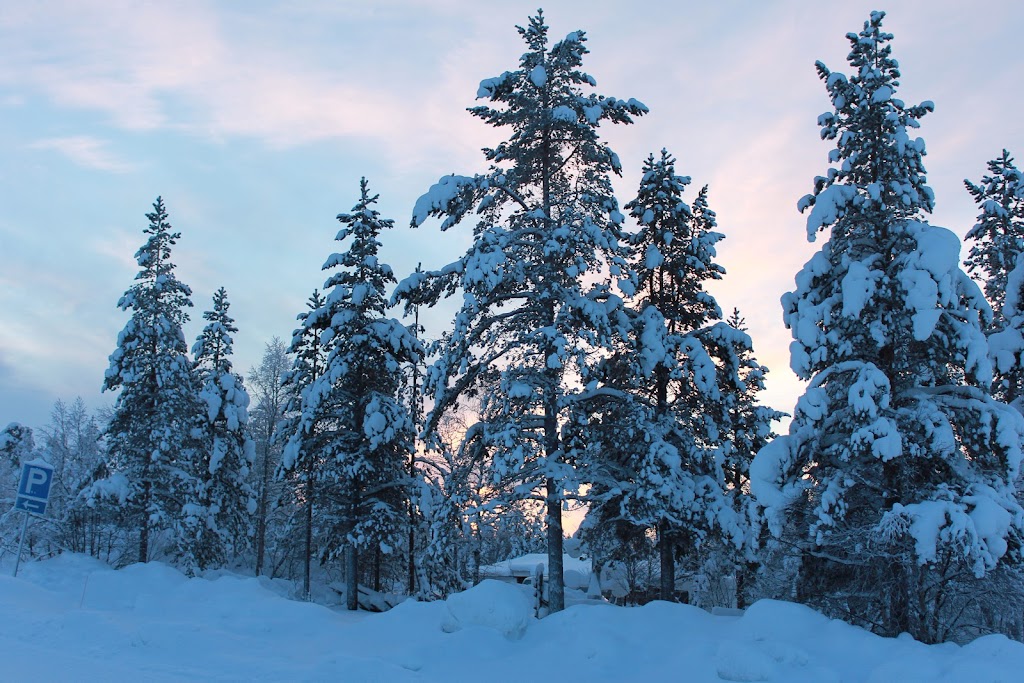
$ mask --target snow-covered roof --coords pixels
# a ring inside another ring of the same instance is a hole
[[[548,571],[547,565],[548,557],[546,553],[532,553],[481,567],[480,572],[482,576],[497,577],[506,576],[531,576],[538,564],[543,566],[543,574],[547,577]],[[590,559],[578,559],[563,554],[563,573],[573,570],[585,575],[592,571],[592,565]]]

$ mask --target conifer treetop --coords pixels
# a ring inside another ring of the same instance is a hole
[[[299,389],[291,408],[300,410],[282,461],[284,469],[291,469],[299,460],[310,456],[302,441],[314,433],[326,417],[337,423],[366,418],[366,434],[372,449],[378,444],[402,441],[411,430],[407,416],[402,413],[392,397],[397,391],[397,377],[403,363],[422,357],[422,345],[409,329],[393,318],[384,318],[389,306],[385,288],[395,281],[391,267],[378,260],[380,231],[393,227],[394,221],[382,218],[373,207],[379,196],[370,192],[367,179],[360,180],[360,198],[351,211],[337,215],[342,226],[335,239],[348,245],[347,251],[332,254],[324,263],[323,270],[335,270],[326,280],[323,295],[315,291],[308,303],[308,311],[299,315],[300,327],[294,332],[291,351],[296,356],[294,365],[285,382]],[[336,455],[338,467],[343,460],[357,462],[357,453],[345,451],[342,437],[333,436],[317,448]]]
[[[595,143],[598,137],[594,129],[603,121],[628,124],[633,122],[633,117],[647,113],[647,107],[635,99],[626,100],[583,92],[583,87],[596,87],[597,79],[581,70],[583,58],[590,51],[585,47],[586,35],[582,30],[571,32],[562,40],[549,47],[549,28],[544,22],[543,13],[538,9],[538,15],[529,18],[527,27],[516,26],[528,49],[520,59],[520,68],[482,81],[476,98],[489,100],[494,106],[482,105],[469,108],[470,113],[496,127],[511,126],[514,130],[510,139],[494,148],[484,148],[485,155],[489,161],[499,162],[518,157],[514,149],[536,143],[543,130],[554,129],[557,140]],[[543,169],[518,165],[515,171],[521,182]],[[583,153],[605,153],[610,160],[614,157],[605,146],[588,149]],[[617,173],[622,171],[616,157],[612,165]]]
[[[892,35],[881,30],[884,12],[872,12],[861,33],[846,34],[852,48],[846,60],[854,70],[851,76],[831,71],[820,61],[815,63],[819,77],[825,84],[834,109],[818,117],[821,139],[836,141],[836,147],[829,152],[828,160],[833,166],[826,175],[814,178],[814,192],[797,202],[801,213],[811,209],[807,222],[808,240],[814,241],[817,231],[830,228],[843,234],[858,225],[869,233],[874,229],[867,226],[881,216],[887,221],[918,218],[934,209],[934,195],[927,182],[923,159],[926,153],[923,138],[910,138],[910,131],[919,127],[919,119],[935,108],[931,101],[909,107],[896,97],[900,75],[898,62],[890,56]]]
[[[658,159],[652,153],[644,163],[643,174],[636,199],[623,206],[639,224],[639,230],[630,237],[635,251],[632,266],[638,278],[639,295],[645,303],[655,305],[664,316],[691,329],[697,329],[711,320],[719,320],[723,315],[713,297],[704,290],[704,282],[721,279],[725,272],[724,268],[715,262],[717,244],[725,236],[713,229],[717,227],[715,212],[708,205],[706,184],[700,191],[690,207],[682,196],[691,181],[691,177],[677,175],[675,169],[676,159],[663,148]]]
[[[136,297],[143,291],[150,290],[158,296],[165,291],[171,295],[179,294],[189,298],[192,294],[192,290],[173,275],[175,265],[170,261],[172,248],[181,236],[180,232],[173,231],[162,197],[158,196],[153,205],[153,211],[145,214],[150,223],[142,232],[150,236],[146,242],[135,254],[136,261],[142,270],[137,274],[135,279],[143,284],[141,288],[137,286],[131,288],[118,303],[119,308],[126,309],[137,307]],[[188,307],[192,306],[191,300],[176,302]],[[181,322],[187,322],[187,316]]]
[[[143,231],[148,237],[145,243],[134,255],[140,268],[133,285],[120,297],[117,305],[121,310],[132,311],[131,318],[119,335],[117,347],[110,357],[110,364],[105,374],[103,390],[113,390],[139,379],[145,365],[161,367],[160,373],[183,372],[190,367],[186,356],[188,349],[181,326],[189,320],[187,309],[192,307],[192,289],[175,275],[175,265],[171,260],[171,250],[180,237],[180,233],[174,232],[168,220],[168,213],[161,197],[157,197],[153,205],[153,211],[146,214],[150,224]],[[156,348],[168,349],[170,354],[153,354]]]
[[[440,357],[428,374],[426,386],[442,409],[477,382],[498,357],[518,363],[529,349],[546,349],[544,364],[557,376],[574,361],[568,357],[582,350],[578,341],[585,337],[592,343],[607,333],[619,302],[606,283],[608,274],[629,286],[631,279],[621,238],[622,217],[609,177],[622,171],[617,155],[599,138],[597,129],[602,122],[629,124],[648,110],[641,102],[592,93],[596,80],[580,68],[586,52],[584,31],[575,31],[552,45],[542,13],[518,29],[527,47],[517,69],[482,81],[476,97],[488,102],[469,109],[471,114],[506,132],[506,140],[483,150],[490,170],[474,176],[444,176],[415,203],[411,225],[420,226],[430,217],[440,218],[443,231],[475,215],[474,242],[463,257],[439,270],[413,273],[397,286],[392,301],[429,305],[462,291],[464,304],[449,335],[439,342]]]
[[[1024,174],[1016,167],[1013,157],[1003,148],[1001,155],[987,163],[987,172],[976,185],[966,178],[963,183],[981,211],[975,224],[965,238],[974,242],[965,261],[969,274],[983,281],[985,294],[997,317],[1001,317],[1008,286],[1007,275],[1016,267],[1017,257],[1024,252]]]
[[[232,335],[238,332],[238,328],[234,325],[234,319],[227,313],[230,306],[225,288],[220,286],[213,296],[213,309],[203,312],[203,318],[207,323],[193,347],[192,353],[196,363],[202,371],[220,374],[229,374],[233,372],[231,357],[233,353],[233,342]]]

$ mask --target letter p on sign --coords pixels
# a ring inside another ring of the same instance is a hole
[[[44,497],[45,493],[48,492],[49,486],[50,473],[43,469],[39,468],[33,468],[28,471],[28,479],[25,494],[33,496]],[[43,495],[39,494],[43,491]]]

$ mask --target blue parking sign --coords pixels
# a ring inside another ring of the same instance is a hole
[[[41,460],[34,460],[23,465],[22,473],[18,489],[15,508],[21,510],[39,515],[45,514],[53,476],[53,467]]]

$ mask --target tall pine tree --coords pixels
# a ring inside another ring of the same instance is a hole
[[[404,527],[406,468],[413,446],[414,426],[406,406],[400,399],[402,365],[417,360],[422,353],[421,343],[409,329],[396,319],[385,317],[388,306],[386,288],[395,281],[390,267],[378,261],[379,234],[394,225],[373,208],[379,196],[370,194],[366,179],[361,179],[359,200],[351,212],[337,216],[343,226],[335,239],[348,243],[349,250],[329,257],[323,269],[339,269],[325,281],[325,303],[306,318],[306,323],[323,325],[318,336],[327,354],[323,373],[302,390],[299,426],[285,450],[282,465],[287,469],[299,465],[303,449],[314,448],[323,460],[315,476],[322,495],[331,498],[320,514],[332,523],[325,553],[330,556],[344,550],[348,609],[357,609],[358,550],[374,546],[390,548],[398,531]]]
[[[587,51],[584,32],[577,31],[552,44],[541,12],[518,30],[527,47],[516,69],[482,81],[476,96],[488,103],[469,109],[470,113],[494,128],[507,130],[508,138],[483,152],[491,166],[484,175],[444,177],[417,202],[412,223],[420,226],[430,215],[443,218],[442,231],[475,214],[474,241],[464,256],[441,270],[413,275],[400,285],[396,295],[414,303],[431,304],[461,289],[463,299],[452,330],[437,344],[438,358],[428,372],[426,387],[435,404],[426,428],[433,431],[444,413],[456,407],[460,398],[486,387],[495,389],[483,398],[485,452],[493,453],[495,478],[519,481],[518,495],[543,497],[547,507],[549,590],[550,610],[559,612],[564,606],[561,508],[565,490],[574,487],[575,476],[563,446],[560,425],[578,389],[575,382],[595,349],[609,347],[621,314],[621,302],[606,283],[608,273],[621,277],[624,264],[620,235],[621,217],[609,177],[620,172],[618,157],[597,137],[600,123],[628,123],[648,110],[641,103],[592,93],[597,81],[580,69]]]
[[[306,302],[307,309],[297,316],[300,325],[294,332],[288,352],[293,355],[292,368],[282,377],[282,385],[287,396],[283,417],[274,439],[282,449],[282,459],[277,472],[279,478],[289,477],[295,487],[293,492],[304,508],[303,597],[308,601],[311,597],[311,567],[314,539],[314,509],[317,498],[316,478],[324,459],[315,444],[323,425],[305,422],[304,395],[323,374],[326,364],[326,347],[322,337],[328,321],[323,314],[325,310],[325,300],[320,290],[315,290]],[[283,452],[288,449],[287,461]]]
[[[661,598],[673,600],[676,548],[682,544],[690,553],[703,542],[715,539],[738,551],[747,545],[747,517],[731,498],[725,464],[726,438],[731,435],[731,414],[742,392],[749,390],[742,376],[751,372],[744,364],[752,349],[749,336],[721,321],[721,310],[705,284],[721,278],[725,270],[715,262],[716,244],[724,236],[716,231],[715,214],[708,206],[705,186],[689,206],[682,196],[691,178],[675,174],[675,160],[664,150],[646,161],[637,197],[626,206],[640,227],[632,238],[634,250],[630,265],[639,285],[630,307],[633,332],[628,343],[607,361],[598,379],[604,387],[579,404],[590,413],[597,436],[584,436],[590,447],[597,515],[657,531],[661,562]],[[749,430],[769,433],[771,413],[749,411]]]
[[[1018,405],[1024,393],[1024,363],[1021,358],[1024,347],[1024,310],[1021,306],[1021,275],[1011,273],[1024,265],[1021,260],[1024,249],[1024,177],[1007,150],[1003,150],[1000,157],[988,162],[988,172],[977,185],[965,179],[965,185],[981,211],[967,238],[974,242],[965,262],[969,273],[982,281],[986,296],[993,309],[993,321],[989,329],[990,352],[995,365],[993,395],[1000,400]]]
[[[114,494],[139,535],[138,562],[149,560],[152,533],[171,529],[180,514],[182,497],[193,487],[188,463],[195,445],[192,432],[198,414],[197,389],[182,327],[188,319],[187,309],[192,306],[190,288],[177,278],[170,254],[181,233],[173,232],[163,200],[158,196],[148,217],[150,224],[143,232],[150,237],[135,255],[141,269],[133,284],[117,303],[120,309],[131,312],[131,317],[119,336],[103,384],[104,391],[120,390],[107,431],[110,477],[98,483],[96,492]]]
[[[246,550],[253,531],[251,518],[256,509],[254,492],[247,480],[254,458],[254,447],[248,433],[248,412],[249,398],[240,375],[232,367],[234,321],[228,312],[230,306],[225,289],[221,287],[213,296],[213,309],[202,314],[207,323],[193,347],[201,410],[199,422],[200,440],[192,462],[193,488],[182,511],[182,532],[178,540],[182,561],[188,571],[222,566]]]
[[[1015,268],[1008,274],[1006,289],[1000,319],[1000,327],[989,335],[989,349],[995,368],[995,378],[993,384],[993,396],[1012,405],[1020,412],[1024,413],[1024,254],[1018,256]]]
[[[991,372],[982,326],[989,309],[976,285],[959,268],[959,242],[951,232],[924,222],[934,203],[923,165],[924,141],[909,135],[933,104],[907,106],[895,96],[901,72],[891,54],[891,35],[882,30],[883,12],[874,12],[860,33],[849,33],[851,77],[816,64],[835,109],[819,117],[822,139],[835,141],[826,175],[815,179],[814,192],[798,202],[801,211],[810,209],[806,228],[809,239],[826,230],[830,238],[796,277],[796,290],[782,297],[786,326],[792,331],[791,364],[797,375],[811,383],[797,404],[789,432],[759,451],[750,473],[755,494],[765,506],[769,526],[776,535],[787,533],[802,555],[797,596],[828,611],[892,636],[905,631],[926,642],[946,638],[951,617],[944,609],[951,578],[966,571],[980,577],[1019,551],[1024,515],[1013,496],[1024,426],[1019,414],[987,395]]]
[[[744,525],[746,533],[744,546],[739,548],[729,542],[718,544],[735,574],[737,607],[744,607],[760,564],[763,547],[764,528],[750,486],[750,466],[757,453],[777,436],[772,425],[790,415],[761,403],[758,396],[766,388],[765,381],[769,369],[757,362],[752,348],[740,345],[736,347],[739,384],[731,387],[722,398],[720,424],[720,445],[716,454],[724,476],[726,496],[740,523]],[[730,328],[747,333],[746,322],[735,308],[726,321]]]
[[[1016,266],[1019,255],[1024,252],[1024,177],[1005,148],[999,158],[991,160],[987,163],[988,172],[977,185],[965,179],[964,184],[981,211],[975,224],[965,238],[973,242],[965,263],[969,274],[982,281],[985,294],[994,311],[997,328],[1001,328],[1000,320],[1007,290],[1007,276]]]

